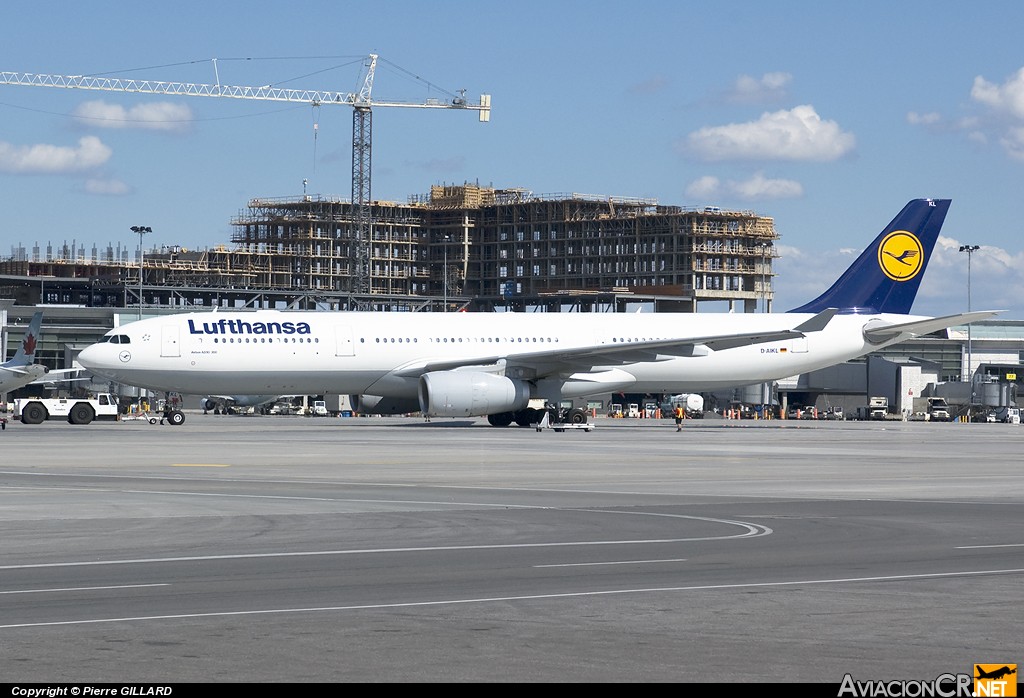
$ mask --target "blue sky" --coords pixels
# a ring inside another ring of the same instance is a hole
[[[23,4],[6,15],[0,71],[90,75],[94,73],[212,84],[216,57],[221,83],[352,91],[359,87],[361,55],[379,53],[374,99],[417,101],[465,88],[470,99],[492,94],[492,122],[479,124],[474,113],[381,108],[374,111],[373,198],[400,201],[428,191],[431,184],[473,182],[549,194],[564,192],[654,198],[665,204],[750,210],[774,218],[780,234],[776,310],[794,307],[822,291],[910,198],[951,198],[953,203],[914,310],[926,315],[959,312],[967,306],[967,255],[957,252],[962,243],[982,246],[972,257],[972,307],[1008,309],[1005,318],[1024,319],[1024,221],[1015,211],[1024,185],[1024,53],[1019,49],[1024,3],[1014,2],[631,2],[366,2],[204,3],[186,1],[162,4],[114,2]],[[229,242],[234,218],[252,197],[293,197],[308,193],[349,198],[351,191],[351,108],[200,98],[178,98],[2,85],[0,91],[0,257],[16,244],[137,245],[131,225],[152,226],[146,245],[210,246]]]

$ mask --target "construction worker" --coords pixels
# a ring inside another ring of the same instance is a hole
[[[677,428],[677,432],[681,432],[681,425],[685,415],[684,408],[680,405],[676,405],[674,414],[675,416],[675,421]]]

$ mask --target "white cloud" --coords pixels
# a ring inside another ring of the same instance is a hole
[[[775,312],[783,312],[806,303],[819,296],[833,284],[858,255],[861,250],[839,249],[832,249],[810,254],[799,248],[779,243],[775,247],[778,257],[773,263],[773,270],[777,276],[773,282],[775,289],[775,299],[773,305]]]
[[[732,198],[749,201],[775,200],[803,196],[802,184],[793,180],[768,178],[762,173],[758,172],[748,179],[740,181],[734,180],[722,181],[712,176],[707,176],[697,179],[685,188],[687,198],[708,201],[717,198]]]
[[[112,154],[112,150],[93,135],[79,139],[77,148],[73,147],[39,144],[28,146],[17,146],[0,141],[0,171],[21,174],[65,174],[90,170],[107,162]]]
[[[916,112],[908,112],[906,116],[907,123],[911,125],[924,128],[931,132],[941,134],[946,133],[963,132],[968,134],[968,138],[974,140],[976,134],[981,135],[981,143],[987,140],[979,128],[985,127],[984,120],[976,115],[972,115],[955,118],[948,118],[937,112],[920,113]]]
[[[755,200],[770,200],[800,197],[803,193],[802,185],[794,180],[778,179],[771,179],[766,177],[761,173],[756,173],[753,177],[744,181],[732,183],[734,193],[741,199],[750,201]]]
[[[822,120],[812,105],[802,105],[792,109],[762,114],[758,121],[714,127],[707,127],[691,133],[679,148],[683,154],[693,156],[706,161],[749,160],[833,161],[851,152],[855,146],[855,137],[841,129],[836,122]]]
[[[742,75],[738,77],[731,91],[725,96],[728,102],[749,104],[778,102],[787,95],[786,88],[792,80],[792,75],[784,72],[765,73],[761,78],[756,78],[746,75]]]
[[[1024,127],[1020,126],[1024,118],[1024,66],[1000,84],[991,83],[982,76],[975,77],[970,93],[971,100],[975,103],[978,113],[956,118],[946,118],[935,112],[923,114],[911,111],[907,115],[907,120],[911,125],[920,126],[937,133],[962,133],[969,142],[981,146],[997,143],[1011,159],[1024,162]]]
[[[685,194],[687,198],[692,199],[709,200],[722,195],[721,181],[717,178],[712,176],[704,176],[690,183],[685,190]]]
[[[933,112],[925,114],[919,114],[916,112],[909,112],[907,115],[907,122],[913,125],[925,125],[927,126],[941,123],[942,119],[940,114]]]
[[[1017,160],[1024,161],[1024,127],[1009,128],[1000,142],[1009,156]]]
[[[972,131],[967,134],[967,138],[970,142],[975,143],[979,145],[986,145],[989,141],[988,137],[984,132],[978,131]]]
[[[131,189],[127,184],[119,180],[114,179],[94,178],[89,178],[84,183],[83,189],[87,193],[91,194],[117,196],[130,193]]]
[[[189,106],[167,102],[155,102],[139,104],[127,109],[120,105],[107,103],[101,100],[81,103],[72,114],[77,118],[86,121],[92,126],[104,128],[179,131],[187,128],[194,118]]]
[[[1021,126],[1021,122],[1024,118],[1024,66],[1000,84],[991,83],[982,76],[975,77],[970,93],[971,100],[985,109],[985,114],[968,116],[949,124],[949,128],[964,132],[969,141],[978,145],[999,144],[1011,159],[1024,161],[1024,130]]]
[[[976,76],[971,92],[971,96],[975,101],[988,106],[999,112],[1008,114],[1019,119],[1024,119],[1024,66],[1001,85],[990,83],[981,76]]]
[[[959,251],[960,245],[977,243],[972,240],[965,242],[940,235],[935,247],[919,293],[919,300],[926,304],[934,304],[939,310],[933,312],[958,312],[966,310],[968,298],[968,257],[970,257],[970,284],[971,306],[973,310],[992,309],[1005,309],[1009,311],[1000,317],[1007,319],[1024,319],[1024,251],[1012,252],[996,246],[983,245],[970,255]]]

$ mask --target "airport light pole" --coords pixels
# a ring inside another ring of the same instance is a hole
[[[967,311],[971,313],[971,261],[974,252],[981,248],[977,245],[960,245],[959,251],[968,253],[968,269],[967,286],[968,296]],[[968,378],[971,382],[971,406],[975,401],[975,396],[973,376],[972,349],[972,325],[968,323],[968,344],[967,367]]]
[[[142,320],[143,292],[144,259],[143,238],[144,234],[151,233],[152,229],[147,226],[133,226],[129,229],[134,233],[138,234],[140,239],[139,246],[139,306],[138,319]]]

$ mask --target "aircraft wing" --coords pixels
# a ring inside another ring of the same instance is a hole
[[[902,323],[869,325],[864,328],[863,333],[868,341],[874,343],[889,341],[902,334],[922,335],[958,325],[967,324],[991,317],[1003,311],[978,311],[965,313],[918,320]]]
[[[65,378],[66,375],[83,373],[85,370],[79,367],[76,368],[66,369],[50,370],[36,379],[30,384],[47,384],[61,382],[69,382],[89,380],[87,377]]]
[[[682,356],[699,356],[706,353],[705,349],[720,350],[803,337],[809,332],[822,330],[836,313],[836,309],[830,307],[795,328],[743,333],[735,333],[587,346],[571,348],[557,348],[538,351],[516,352],[463,360],[423,361],[401,367],[393,375],[411,377],[434,371],[453,370],[469,366],[478,367],[523,367],[541,375],[567,371],[575,372],[586,371],[598,365],[627,364],[637,362],[663,361]]]

